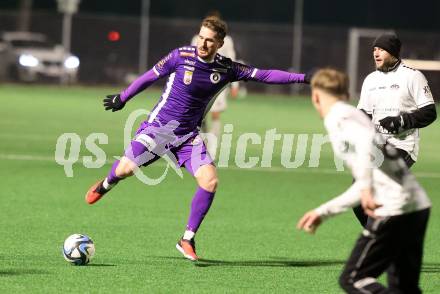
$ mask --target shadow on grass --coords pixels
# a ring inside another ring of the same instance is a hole
[[[221,266],[232,267],[230,266],[245,267],[321,267],[338,265],[342,265],[346,262],[342,260],[291,260],[286,258],[276,257],[271,257],[270,259],[262,260],[244,260],[230,261],[222,260],[204,259],[200,259],[193,264],[198,267]],[[161,257],[157,257],[155,258],[178,260],[187,261],[184,257],[175,257],[163,256]]]
[[[270,260],[263,260],[241,261],[229,261],[217,260],[205,259],[201,259],[194,265],[199,267],[220,266],[228,266],[251,267],[323,267],[328,266],[341,265],[345,263],[344,261],[336,260],[311,260],[307,261],[295,260],[282,260],[278,259]]]
[[[425,263],[422,265],[422,269],[421,272],[426,273],[440,273],[440,263]]]
[[[49,272],[43,270],[35,269],[3,269],[5,270],[0,270],[0,277],[16,276],[25,275],[40,275],[49,274]]]
[[[116,264],[112,264],[96,263],[92,263],[85,265],[88,267],[112,267],[117,266]]]

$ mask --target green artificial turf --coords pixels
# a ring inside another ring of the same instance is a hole
[[[313,236],[297,231],[294,226],[304,212],[341,193],[352,182],[348,172],[336,172],[329,143],[323,146],[319,167],[309,167],[310,140],[304,163],[299,169],[286,169],[281,164],[281,140],[276,142],[270,168],[261,166],[262,144],[249,144],[247,156],[259,156],[259,163],[251,169],[239,169],[235,163],[235,144],[242,133],[251,132],[264,136],[265,132],[275,127],[280,134],[305,134],[324,133],[322,123],[307,99],[276,96],[252,95],[243,100],[229,101],[229,107],[223,116],[223,122],[233,124],[233,146],[228,167],[219,168],[220,183],[215,201],[197,236],[197,248],[202,261],[194,263],[184,260],[174,246],[185,228],[190,202],[196,187],[193,179],[185,170],[183,180],[172,170],[160,185],[147,186],[133,177],[121,183],[101,201],[91,207],[84,202],[84,195],[90,185],[107,174],[114,156],[121,155],[124,147],[123,138],[124,123],[130,113],[139,108],[152,109],[160,93],[152,90],[138,96],[122,111],[115,113],[105,112],[101,105],[102,97],[119,89],[43,86],[0,85],[0,230],[2,237],[0,248],[0,293],[59,293],[63,292],[106,293],[173,293],[177,292],[202,293],[267,293],[340,293],[337,278],[360,230],[358,223],[350,212],[330,220]],[[436,122],[422,131],[420,158],[413,170],[433,201],[433,208],[426,240],[421,286],[425,293],[437,293],[440,288],[440,220],[438,192],[440,188],[440,152],[440,123]],[[96,255],[88,266],[78,267],[69,265],[62,257],[61,250],[64,239],[72,233],[85,233],[95,241]],[[57,139],[64,133],[77,133],[81,139],[80,159],[73,167],[73,177],[67,177],[62,166],[56,163],[54,158]],[[99,169],[84,168],[82,156],[93,156],[85,146],[85,139],[92,133],[106,133],[109,143],[100,145],[107,155],[107,163]],[[161,161],[144,170],[149,176],[158,176],[165,170],[165,163]]]

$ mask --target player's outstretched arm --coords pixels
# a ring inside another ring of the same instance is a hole
[[[122,109],[128,101],[130,99],[148,87],[152,84],[160,77],[155,73],[153,69],[151,69],[138,78],[119,94],[111,94],[106,96],[103,100],[103,104],[106,110],[112,110],[112,112],[118,111]]]
[[[306,213],[300,220],[297,225],[297,229],[303,230],[309,233],[314,233],[319,225],[325,220],[330,217],[341,213],[345,211],[349,208],[356,206],[360,203],[361,199],[361,183],[356,182],[348,188],[345,192],[329,201],[323,204],[317,208]]]
[[[253,80],[264,83],[271,84],[283,84],[300,83],[304,83],[309,84],[311,79],[310,75],[305,74],[301,73],[296,73],[279,70],[272,69],[266,70],[262,69],[258,69],[255,73]]]
[[[121,98],[122,102],[126,102],[133,97],[150,86],[161,77],[153,70],[155,69],[150,69],[134,81],[124,90],[120,93]]]

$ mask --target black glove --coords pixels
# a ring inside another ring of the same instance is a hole
[[[309,73],[305,73],[304,79],[304,83],[306,84],[310,84],[312,77]]]
[[[105,110],[110,110],[111,108],[112,112],[114,112],[120,110],[125,106],[125,102],[122,102],[119,94],[115,94],[111,95],[107,95],[106,98],[103,99],[103,105],[105,108]]]
[[[316,72],[320,69],[317,68],[312,68],[312,69],[308,71],[305,73],[304,82],[306,84],[310,84],[311,80]]]
[[[402,116],[398,115],[400,116],[393,116],[385,117],[384,119],[380,120],[379,121],[380,125],[390,133],[393,134],[397,134],[401,131],[403,130],[403,121]]]

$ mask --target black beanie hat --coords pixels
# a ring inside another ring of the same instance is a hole
[[[397,58],[401,57],[400,56],[401,42],[398,37],[394,34],[383,34],[376,38],[373,44],[373,47],[378,47],[385,50],[392,55]]]

